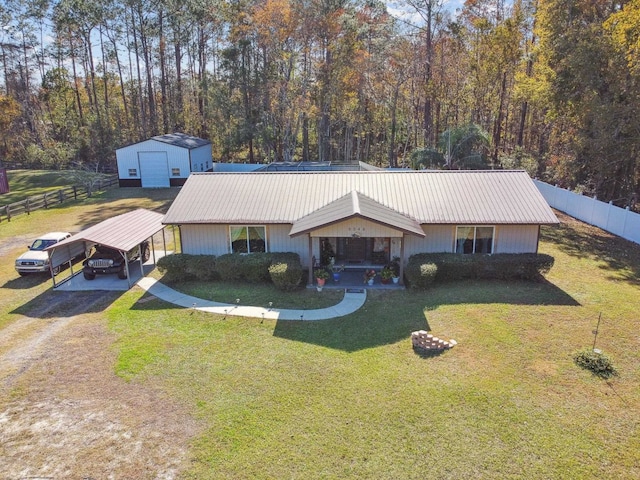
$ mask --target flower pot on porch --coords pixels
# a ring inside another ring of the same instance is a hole
[[[398,284],[399,282],[399,277],[392,277],[392,280],[394,284]]]
[[[324,286],[326,280],[323,278],[316,278],[317,285],[320,287]]]
[[[372,278],[368,280],[367,279],[367,283],[370,287],[371,286],[374,284],[374,279]]]
[[[340,273],[333,273],[333,281],[335,282],[339,282],[340,280]]]

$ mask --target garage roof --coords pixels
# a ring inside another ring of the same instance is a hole
[[[197,137],[187,135],[183,133],[176,132],[174,133],[157,136],[152,137],[151,139],[165,143],[175,145],[184,148],[191,149],[200,147],[211,143],[210,141]]]
[[[139,209],[110,218],[72,236],[46,249],[50,250],[71,243],[82,241],[104,245],[122,251],[128,251],[164,228],[162,223],[163,215],[146,209]]]

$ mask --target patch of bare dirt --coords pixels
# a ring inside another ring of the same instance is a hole
[[[114,337],[108,331],[100,312],[91,307],[104,301],[105,292],[96,292],[83,297],[83,302],[46,307],[36,315],[32,312],[1,332],[0,369],[0,478],[17,479],[25,478],[174,479],[185,465],[188,442],[197,433],[197,425],[183,406],[168,398],[161,389],[123,381],[113,373],[115,355],[112,348]],[[69,302],[71,297],[62,295],[59,302]],[[46,315],[61,310],[65,312],[59,316]]]

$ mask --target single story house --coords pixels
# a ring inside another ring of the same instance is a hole
[[[163,223],[179,226],[182,252],[190,254],[213,254],[265,252],[297,252],[305,265],[313,266],[313,261],[321,258],[322,250],[330,243],[336,262],[348,265],[382,265],[397,255],[405,263],[411,254],[427,252],[450,252],[462,254],[487,253],[537,253],[541,225],[559,223],[557,218],[525,171],[404,171],[272,173],[208,173],[191,175],[177,196],[163,219]]]
[[[211,171],[213,166],[211,141],[187,135],[183,133],[173,133],[153,137],[147,140],[123,147],[116,150],[116,155],[120,187],[143,187],[158,188],[183,185],[191,172],[206,172]]]

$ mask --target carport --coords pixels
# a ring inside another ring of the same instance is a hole
[[[166,252],[166,239],[164,233],[165,226],[161,222],[165,215],[144,209],[138,209],[133,211],[110,218],[70,237],[46,249],[52,266],[61,265],[68,262],[70,269],[70,275],[57,282],[53,274],[52,278],[54,288],[79,274],[81,270],[74,272],[72,258],[64,254],[60,259],[60,252],[66,252],[77,250],[77,246],[82,244],[85,258],[92,247],[97,243],[119,251],[124,258],[127,275],[128,287],[131,288],[132,284],[126,252],[136,247],[139,249],[141,243],[150,238],[151,253],[154,265],[156,261],[155,245],[152,237],[162,230],[163,248]],[[140,274],[144,277],[143,262],[140,260]],[[140,259],[142,257],[142,252],[138,251]],[[52,263],[55,258],[57,265]]]

